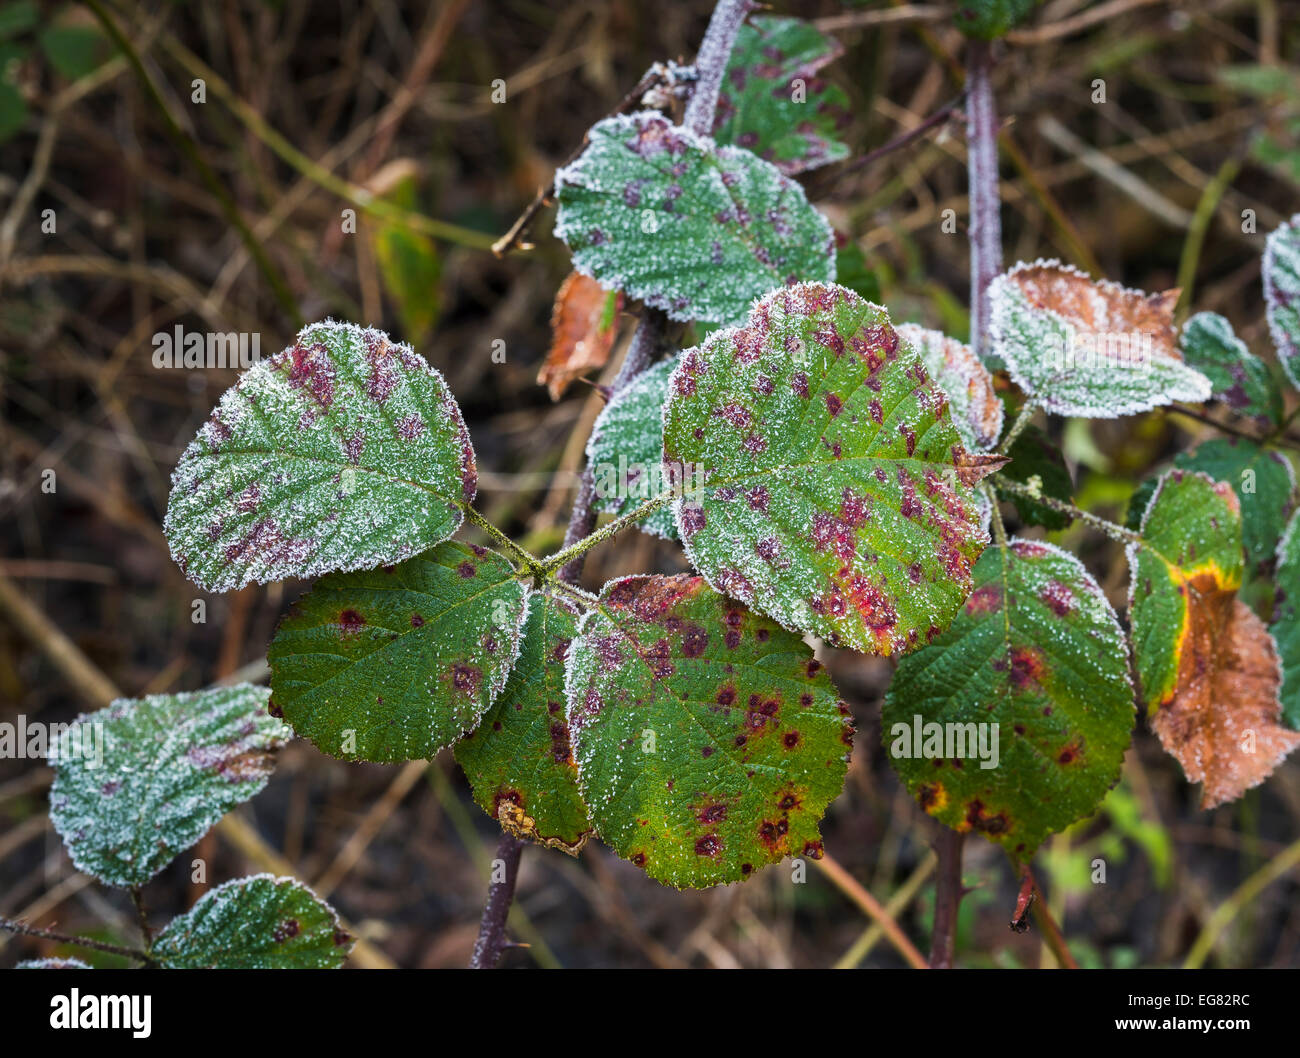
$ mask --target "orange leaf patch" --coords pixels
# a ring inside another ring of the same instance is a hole
[[[587,372],[603,367],[608,360],[615,336],[617,319],[623,300],[621,292],[613,295],[612,311],[609,303],[612,296],[593,279],[574,271],[564,281],[555,300],[551,319],[552,343],[537,381],[547,386],[552,400],[558,400],[570,383]]]
[[[1179,662],[1178,677],[1172,701],[1158,709],[1150,721],[1165,748],[1179,761],[1189,782],[1204,782],[1201,807],[1206,810],[1232,800],[1266,779],[1286,756],[1300,744],[1300,734],[1280,725],[1281,706],[1278,698],[1281,676],[1274,641],[1259,618],[1232,591],[1220,587],[1212,572],[1197,574],[1188,581],[1188,627]]]

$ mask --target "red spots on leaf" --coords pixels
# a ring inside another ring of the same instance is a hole
[[[477,573],[477,566],[468,560],[460,563],[457,569],[458,575],[463,579],[475,577]]]
[[[1062,748],[1057,757],[1057,762],[1063,765],[1067,765],[1072,763],[1078,759],[1081,754],[1081,748],[1076,744],[1070,744]]]
[[[426,427],[423,419],[417,412],[403,418],[398,424],[398,433],[401,438],[407,441],[414,441],[423,433]]]
[[[322,410],[328,411],[334,400],[334,376],[325,347],[319,343],[310,347],[294,346],[281,355],[287,356],[290,367],[288,378],[290,386],[309,395]]]
[[[695,853],[699,856],[712,857],[717,855],[721,850],[722,846],[722,842],[716,833],[710,833],[703,836],[698,839],[695,844]]]
[[[642,852],[637,852],[629,857],[630,862],[639,867],[644,868],[647,861],[646,853]]]
[[[998,610],[1001,604],[1001,588],[994,584],[986,584],[975,590],[968,598],[965,605],[966,613],[970,615],[975,615],[994,612]]]
[[[736,403],[729,403],[718,409],[717,416],[738,429],[748,429],[752,423],[752,416],[748,409]]]
[[[832,417],[838,416],[843,406],[843,402],[839,396],[829,392],[824,395],[826,405],[829,412]]]
[[[801,736],[798,731],[789,731],[784,734],[782,738],[782,743],[786,749],[794,749],[799,745]]]
[[[477,695],[482,681],[482,673],[480,669],[474,666],[458,662],[452,665],[451,672],[451,678],[452,686],[458,691],[466,694]]]
[[[572,763],[570,736],[568,725],[562,721],[556,720],[551,723],[549,731],[551,746],[551,757],[556,763],[563,764]]]
[[[261,489],[258,482],[252,482],[240,493],[235,505],[237,510],[243,513],[253,513],[257,508],[261,499]]]
[[[796,371],[791,378],[791,386],[796,395],[802,398],[808,398],[809,394],[809,380],[807,374],[802,371]]]
[[[708,804],[698,813],[696,818],[703,823],[719,823],[727,820],[728,810],[727,804],[715,801]]]
[[[1059,617],[1066,617],[1075,607],[1075,599],[1072,590],[1065,584],[1058,580],[1052,580],[1043,586],[1039,594],[1039,598]]]
[[[277,925],[273,931],[273,939],[278,943],[283,943],[297,936],[300,932],[300,923],[295,919],[287,919]]]
[[[702,506],[690,504],[684,504],[681,509],[680,517],[682,530],[686,536],[692,536],[705,528],[707,517]]]
[[[733,629],[726,632],[724,639],[724,643],[728,649],[735,649],[739,646],[742,637],[739,631]]]
[[[412,613],[410,620],[411,627],[417,629],[423,627],[425,620],[421,614],[417,613]]]
[[[758,485],[746,491],[745,496],[747,502],[751,509],[765,512],[768,508],[770,498],[769,491],[766,486]]]
[[[986,814],[985,807],[980,800],[976,799],[968,803],[965,820],[970,828],[993,835],[1005,833],[1010,825],[1004,811],[991,816]]]
[[[736,688],[730,684],[723,687],[716,696],[715,701],[721,706],[728,707],[735,703],[736,696]]]
[[[803,849],[803,855],[811,859],[818,860],[824,858],[824,847],[821,841],[810,841],[805,842]]]
[[[357,635],[366,622],[363,616],[354,609],[344,609],[340,614],[337,622],[343,635]]]
[[[917,437],[915,432],[907,423],[900,423],[898,427],[899,432],[903,436],[905,443],[907,455],[910,457],[914,455],[917,441]]]
[[[694,658],[700,656],[707,646],[709,637],[702,627],[696,624],[692,624],[686,630],[683,636],[681,649],[684,656],[688,658]]]
[[[1012,647],[1009,656],[1009,680],[1018,689],[1023,689],[1033,684],[1040,683],[1045,671],[1045,664],[1043,656],[1036,648],[1025,646]]]

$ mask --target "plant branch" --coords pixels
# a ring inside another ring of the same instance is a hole
[[[983,355],[988,337],[989,315],[988,285],[1002,270],[1002,261],[997,142],[998,124],[991,83],[992,57],[989,42],[971,39],[968,46],[967,76],[968,190],[970,205],[970,245],[971,301],[970,346],[977,355]]]
[[[1081,521],[1118,542],[1133,543],[1143,546],[1144,542],[1140,535],[1104,518],[1083,510],[1073,505],[1042,494],[1040,490],[1035,489],[1000,474],[994,474],[992,480],[1003,490],[1025,496],[1048,508]]]
[[[998,447],[997,452],[1001,454],[1006,454],[1019,436],[1027,426],[1037,410],[1037,405],[1031,400],[1026,400],[1020,409],[1016,419]]]
[[[153,944],[153,933],[148,921],[147,911],[143,901],[143,896],[139,886],[132,886],[130,890],[132,901],[136,912],[138,924],[147,950]]]
[[[1028,864],[1024,867],[1025,877],[1031,888],[1033,898],[1029,902],[1029,910],[1042,933],[1044,942],[1051,951],[1060,968],[1079,969],[1078,965],[1070,952],[1063,936],[1038,885]]]
[[[888,910],[836,860],[826,853],[821,858],[812,860],[841,892],[846,896],[876,924],[903,958],[915,969],[927,969],[928,965],[924,957],[903,931]]]
[[[540,573],[547,574],[568,565],[594,547],[651,514],[672,501],[678,494],[677,488],[670,488],[644,502],[634,509],[579,539],[541,562]]]
[[[502,952],[511,945],[506,941],[505,927],[514,895],[523,845],[523,841],[503,831],[499,842],[496,859],[503,863],[503,876],[501,882],[490,882],[488,898],[483,911],[478,936],[470,963],[471,969],[492,969],[496,967]]]
[[[88,938],[65,934],[28,925],[16,920],[0,917],[0,929],[10,933],[40,938],[122,956],[144,962],[150,961],[148,954],[143,950],[120,946]]]
[[[917,125],[867,153],[847,163],[842,171],[842,175],[858,171],[885,156],[909,145],[933,129],[946,123],[954,113],[965,105],[967,97],[965,91],[945,104]]]
[[[480,529],[500,547],[509,553],[533,575],[538,576],[542,574],[542,561],[513,540],[471,505],[465,505],[463,509],[467,520]]]
[[[962,885],[961,866],[965,835],[942,825],[933,843],[938,860],[936,872],[935,909],[929,967],[933,969],[949,969],[953,967],[958,908],[965,891]]]

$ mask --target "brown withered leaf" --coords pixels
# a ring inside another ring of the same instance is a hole
[[[622,292],[615,294],[611,312],[609,304],[610,294],[592,278],[574,271],[565,280],[556,297],[551,318],[552,342],[537,381],[547,386],[552,400],[558,400],[574,379],[604,366],[608,360],[615,336],[617,319],[623,300]]]
[[[1278,696],[1281,677],[1274,641],[1259,618],[1230,590],[1221,589],[1212,573],[1200,573],[1188,581],[1188,627],[1180,661],[1174,700],[1158,709],[1151,722],[1165,749],[1178,759],[1189,782],[1204,782],[1201,807],[1206,810],[1235,799],[1267,778],[1284,758],[1300,744],[1300,733],[1280,726],[1281,707]]]
[[[1081,331],[1091,333],[1140,333],[1151,337],[1155,352],[1181,362],[1183,358],[1178,346],[1174,310],[1180,294],[1180,288],[1151,294],[1132,290],[1107,280],[1095,281],[1081,271],[1056,261],[1040,261],[1030,265],[1020,266],[1008,273],[1008,277],[1020,288],[1033,307],[1056,312]]]
[[[1008,456],[995,453],[971,453],[959,447],[954,450],[953,457],[958,480],[967,487],[974,488],[985,478],[1007,464],[1010,460]]]

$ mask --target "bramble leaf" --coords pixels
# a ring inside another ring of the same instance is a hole
[[[835,137],[851,123],[848,98],[841,89],[818,76],[818,70],[843,55],[843,45],[802,19],[759,15],[740,27],[720,90],[712,132],[718,144],[731,144],[748,149],[789,176],[849,157],[849,148]]]
[[[948,399],[952,422],[966,447],[974,451],[989,450],[996,444],[1002,430],[1004,412],[1003,406],[994,389],[992,375],[968,346],[935,330],[926,329],[915,324],[901,324],[895,330],[921,357],[930,376],[940,387]]]
[[[772,165],[739,148],[721,147],[674,124],[658,112],[645,111],[602,120],[589,131],[589,145],[580,157],[554,175],[559,208],[554,232],[573,250],[574,268],[612,289],[619,289],[678,320],[732,323],[744,318],[753,300],[772,289],[804,279],[834,279],[834,239],[828,222],[809,204],[801,188]]]
[[[617,515],[625,514],[642,502],[664,491],[669,486],[662,467],[663,437],[663,409],[668,391],[668,382],[677,361],[671,358],[654,365],[642,373],[604,408],[594,424],[587,446],[588,465],[592,468],[596,508],[601,511]],[[678,536],[672,509],[664,506],[640,521],[637,528],[669,540],[676,540]]]
[[[298,880],[261,874],[230,881],[206,893],[188,912],[173,919],[159,934],[150,952],[163,969],[334,969],[343,965],[355,941],[343,930],[335,911]]]
[[[1202,312],[1190,318],[1184,326],[1180,338],[1180,345],[1187,363],[1203,372],[1212,382],[1212,398],[1221,401],[1239,415],[1253,417],[1263,428],[1280,423],[1283,407],[1282,398],[1265,363],[1250,353],[1246,346],[1235,334],[1229,321],[1216,313]]]
[[[1293,504],[1295,477],[1291,462],[1276,449],[1266,448],[1246,439],[1233,437],[1212,439],[1204,442],[1191,452],[1182,452],[1175,456],[1174,465],[1183,470],[1201,472],[1232,487],[1239,501],[1242,526],[1242,541],[1248,566],[1255,572],[1267,571],[1275,557],[1279,538],[1285,530]]]
[[[1142,700],[1148,707],[1151,725],[1168,752],[1178,759],[1189,782],[1204,782],[1201,808],[1211,808],[1234,799],[1269,776],[1279,761],[1300,743],[1300,734],[1279,726],[1279,667],[1273,641],[1261,621],[1236,595],[1243,573],[1240,506],[1230,486],[1201,474],[1174,469],[1161,477],[1142,521],[1142,544],[1130,543],[1130,626]]]
[[[1178,291],[1147,295],[1107,281],[1093,282],[1086,275],[1055,260],[1019,264],[990,283],[991,327],[994,353],[1005,361],[1013,382],[1049,412],[1067,416],[1108,418],[1137,413],[1181,400],[1201,402],[1211,397],[1211,381],[1183,361],[1175,340],[1173,313]]]
[[[1127,645],[1113,609],[1095,580],[1074,556],[1046,543],[1014,538],[1006,550],[990,546],[975,566],[976,588],[943,636],[901,661],[883,706],[882,737],[895,768],[926,812],[957,831],[978,831],[1019,859],[1027,861],[1046,836],[1092,814],[1117,780],[1132,731],[1135,714]]]
[[[680,887],[705,887],[746,878],[756,869],[790,855],[821,856],[818,821],[843,784],[852,737],[851,717],[822,667],[799,637],[712,591],[700,577],[631,576],[605,585],[598,608],[585,617],[571,651],[567,683],[569,721],[582,791],[600,837],[655,879]]]
[[[690,562],[717,588],[782,623],[864,651],[886,653],[910,648],[942,631],[970,590],[970,568],[987,541],[970,488],[994,466],[966,454],[947,414],[945,397],[910,346],[900,341],[885,311],[841,287],[805,284],[771,293],[756,305],[747,327],[714,333],[700,346],[680,354],[664,415],[664,454],[667,469],[684,487],[673,509]]]
[[[176,466],[165,526],[172,553],[185,575],[204,589],[223,592],[246,584],[374,567],[402,560],[451,536],[463,521],[462,507],[475,496],[477,479],[473,449],[458,407],[439,373],[407,346],[391,343],[383,332],[325,321],[305,328],[290,348],[250,368],[224,396]]]
[[[469,778],[476,802],[509,833],[577,855],[593,829],[579,790],[565,706],[565,668],[571,642],[577,633],[578,615],[570,603],[542,592],[530,593],[520,653],[503,692],[484,716],[480,727],[466,736],[455,746],[455,757]]]
[[[621,293],[607,291],[593,279],[579,272],[572,272],[564,281],[555,298],[551,319],[552,341],[545,361],[538,375],[538,384],[546,385],[552,400],[558,400],[573,380],[604,366],[608,360],[617,331],[617,322],[623,299]]]
[[[1029,17],[1039,0],[960,0],[954,15],[954,25],[966,36],[986,40],[993,40],[1001,37]]]
[[[388,763],[428,758],[475,726],[502,689],[518,652],[527,591],[506,559],[482,547],[448,541],[395,567],[324,577],[296,603],[280,625],[267,653],[271,671],[272,706],[298,733],[332,756]]]
[[[1280,662],[1281,682],[1279,694],[1286,723],[1293,729],[1300,729],[1300,534],[1296,528],[1300,521],[1300,510],[1291,519],[1277,547],[1276,590],[1272,624],[1269,630],[1274,638]]]
[[[1035,425],[1026,426],[1013,443],[1009,451],[1011,462],[1000,471],[1000,475],[1028,485],[1033,478],[1037,477],[1041,495],[1072,504],[1074,485],[1069,469],[1059,448]],[[1000,499],[1011,501],[1025,525],[1039,525],[1052,530],[1062,529],[1070,525],[1070,517],[1018,492],[1010,492],[999,487],[995,482],[994,487]]]
[[[267,688],[243,684],[197,692],[116,700],[104,709],[79,717],[50,751],[56,774],[50,795],[50,816],[77,869],[113,886],[142,886],[182,851],[191,846],[230,810],[263,790],[273,766],[275,752],[286,743],[292,732],[266,713]]]
[[[1300,388],[1300,213],[1273,231],[1268,237],[1261,265],[1267,318],[1270,332],[1280,363],[1293,386]]]

